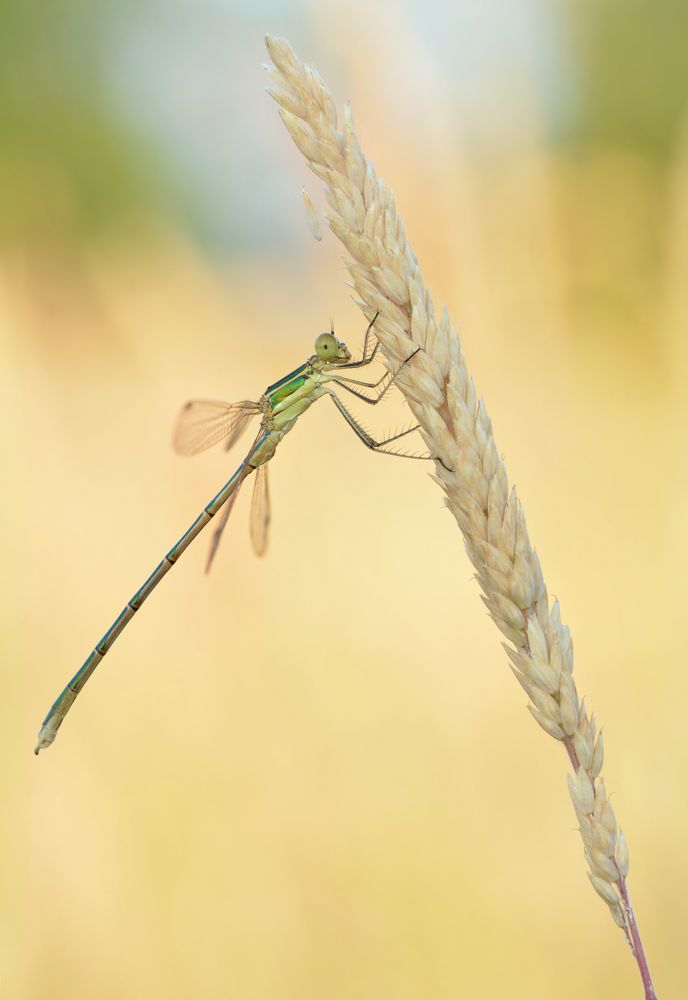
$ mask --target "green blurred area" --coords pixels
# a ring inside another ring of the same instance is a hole
[[[671,157],[688,107],[688,6],[684,0],[662,0],[652,3],[642,0],[604,0],[569,0],[565,38],[571,48],[576,110],[572,120],[562,131],[575,148],[592,145],[623,146],[665,160]]]
[[[105,71],[104,52],[107,42],[108,15],[117,4],[104,0],[94,4],[86,0],[65,0],[57,5],[47,0],[1,0],[0,11],[0,238],[4,243],[49,238],[89,238],[117,226],[171,211],[171,200],[162,165],[152,146],[117,113]]]

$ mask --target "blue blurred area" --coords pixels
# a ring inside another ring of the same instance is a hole
[[[555,133],[574,147],[608,145],[638,151],[660,163],[671,158],[688,111],[688,4],[683,0],[604,2],[597,0],[568,0],[562,6],[562,23],[570,55],[571,91],[576,94],[575,114],[562,116],[554,122]]]
[[[264,26],[275,20],[270,11],[277,6],[269,1],[258,5],[201,0],[193,4],[178,0],[166,3],[148,2],[119,5],[110,20],[110,37],[118,40],[106,54],[108,79],[121,114],[147,136],[158,151],[179,192],[186,224],[209,250],[224,253],[234,250],[245,253],[279,240],[279,196],[266,205],[265,194],[273,194],[267,178],[276,165],[266,146],[268,115],[274,116],[274,109],[264,90],[268,82],[261,65],[268,59],[263,45]],[[280,21],[304,37],[303,10],[295,3],[292,14]]]

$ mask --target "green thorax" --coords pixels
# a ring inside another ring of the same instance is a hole
[[[306,380],[307,376],[308,363],[304,363],[296,369],[278,381],[267,388],[264,395],[267,397],[271,407],[273,408],[282,401],[297,390],[302,387]]]

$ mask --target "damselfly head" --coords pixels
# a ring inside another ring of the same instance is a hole
[[[352,356],[345,343],[338,340],[331,332],[322,334],[316,339],[315,346],[315,353],[320,360],[333,364],[342,364],[350,361]]]

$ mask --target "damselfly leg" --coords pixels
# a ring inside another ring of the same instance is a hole
[[[431,455],[420,455],[387,449],[388,445],[418,430],[421,425],[417,424],[377,441],[361,424],[332,388],[329,393],[339,411],[362,442],[370,449],[377,452],[402,457],[426,460],[431,459]],[[381,402],[395,382],[403,368],[410,362],[421,349],[417,348],[402,364],[394,373],[385,373],[377,383],[367,383],[339,376],[334,377],[330,380],[340,388],[344,389],[362,401],[374,406]],[[353,383],[358,386],[376,389],[382,387],[374,399],[347,383]]]

